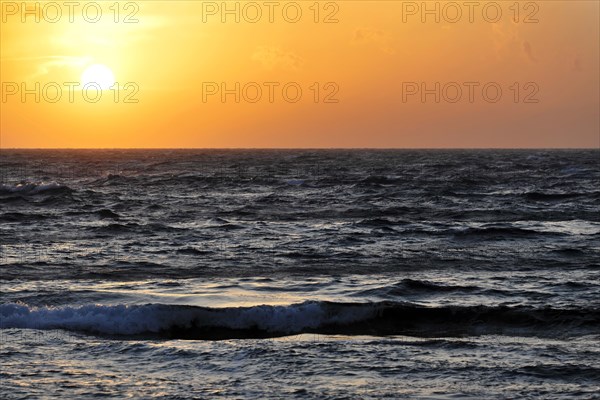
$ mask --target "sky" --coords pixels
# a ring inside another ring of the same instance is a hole
[[[504,148],[600,148],[599,43],[600,1],[405,2],[401,1],[241,1],[184,1],[28,2],[1,1],[0,49],[0,148]],[[100,73],[84,74],[93,65],[101,65]]]

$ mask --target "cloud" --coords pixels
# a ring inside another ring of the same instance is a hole
[[[497,23],[491,24],[492,30],[492,38],[497,58],[503,60],[507,58],[513,59],[516,57],[523,57],[530,62],[537,63],[537,59],[532,44],[528,41],[520,37],[519,25],[513,22],[509,22],[507,23]]]
[[[533,53],[533,50],[531,44],[527,41],[523,41],[522,46],[523,44],[523,50],[530,61],[535,62],[533,63],[537,62],[537,61]]]
[[[572,60],[571,65],[571,69],[576,72],[582,72],[584,68],[583,67],[583,63],[579,55],[578,55],[573,59]]]
[[[269,69],[280,68],[290,70],[300,70],[304,63],[304,60],[299,56],[292,52],[287,52],[275,47],[262,46],[257,48],[255,52],[252,55],[252,60],[260,62],[265,68]]]
[[[31,77],[32,79],[41,76],[48,74],[50,71],[50,69],[59,68],[80,68],[91,62],[91,57],[82,57],[60,56],[51,56],[45,61],[39,64],[38,65],[36,73]]]
[[[22,71],[34,71],[27,75],[26,79],[31,80],[37,79],[49,74],[55,70],[78,68],[79,69],[93,61],[92,57],[59,56],[40,56],[36,57],[11,57],[5,58],[2,60],[17,64]]]
[[[372,43],[376,45],[380,50],[387,54],[394,54],[395,50],[389,43],[389,36],[381,30],[370,28],[357,28],[354,33],[353,43],[361,44]]]

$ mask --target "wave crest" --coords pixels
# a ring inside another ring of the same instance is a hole
[[[309,301],[293,305],[215,308],[181,305],[152,304],[140,305],[92,305],[36,308],[14,303],[0,305],[0,328],[61,329],[108,335],[143,335],[155,337],[192,339],[215,339],[271,337],[303,333],[311,333],[382,336],[399,334],[428,337],[489,334],[566,335],[582,331],[598,334],[600,330],[600,309],[577,310],[537,309],[526,307],[486,306],[457,306],[427,307],[409,303],[388,302],[368,303],[343,303]]]
[[[68,186],[60,184],[54,181],[49,182],[22,182],[18,184],[14,185],[0,184],[0,194],[11,194],[34,195],[42,193],[53,192],[58,192],[69,191],[71,190]]]

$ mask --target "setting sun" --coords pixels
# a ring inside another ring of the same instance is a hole
[[[98,85],[102,90],[106,90],[110,88],[115,84],[115,80],[114,75],[110,68],[104,65],[100,64],[94,64],[87,67],[83,72],[80,79],[80,83],[84,88],[88,85],[93,84]]]

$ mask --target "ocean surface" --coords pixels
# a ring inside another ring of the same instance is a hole
[[[600,399],[600,150],[7,150],[0,150],[0,399],[34,398],[291,399],[532,399]]]

